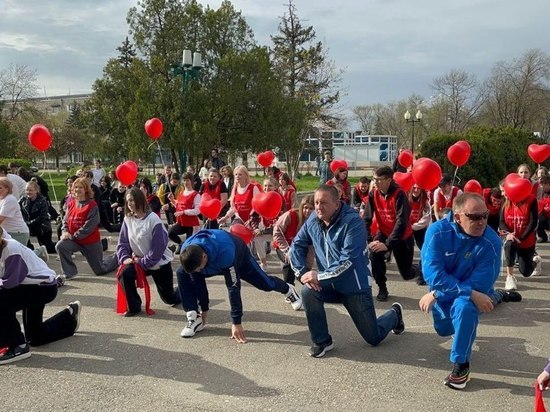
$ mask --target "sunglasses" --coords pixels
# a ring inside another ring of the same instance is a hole
[[[481,214],[467,213],[462,213],[472,221],[477,221],[484,220],[488,219],[489,213],[490,212],[486,212]]]

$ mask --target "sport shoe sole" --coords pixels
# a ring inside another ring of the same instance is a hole
[[[81,313],[82,305],[80,301],[75,301],[70,303],[69,304],[69,305],[73,311],[72,315],[76,322],[75,329],[73,333],[75,333],[78,331],[80,324],[80,317]]]
[[[7,364],[15,362],[29,358],[31,354],[28,344],[24,349],[22,348],[15,348],[15,350],[9,349],[3,353],[0,357],[0,365]]]
[[[392,329],[392,333],[398,335],[402,335],[405,331],[405,325],[403,319],[403,308],[401,304],[397,302],[396,302],[391,305],[393,310],[395,311],[398,317],[398,323],[396,327]]]
[[[288,284],[289,288],[288,292],[285,294],[285,298],[289,301],[293,309],[293,310],[297,311],[301,309],[302,307],[302,300],[298,294],[295,287],[292,284]]]
[[[334,342],[331,342],[330,344],[323,347],[321,351],[317,353],[313,351],[315,350],[314,349],[310,350],[310,354],[308,354],[312,357],[319,358],[324,357],[326,353],[334,349]]]
[[[464,389],[469,381],[470,379],[470,374],[468,371],[468,374],[458,379],[453,377],[452,378],[450,374],[444,381],[444,385],[452,389],[459,390]]]

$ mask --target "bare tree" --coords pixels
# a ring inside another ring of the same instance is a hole
[[[511,62],[500,62],[495,65],[491,75],[486,84],[489,95],[487,103],[484,107],[484,116],[487,123],[496,126],[510,126],[515,128],[536,130],[541,127],[546,128],[548,110],[550,109],[550,94],[548,80],[550,80],[550,57],[545,53],[539,50],[529,50],[518,59],[515,59]]]
[[[444,75],[435,78],[432,83],[431,87],[438,94],[437,105],[440,120],[443,113],[446,121],[439,125],[444,127],[443,131],[454,133],[462,132],[470,126],[471,126],[475,118],[486,99],[483,89],[480,85],[475,76],[459,69],[454,69]]]
[[[353,108],[353,119],[358,122],[361,126],[361,132],[368,134],[373,132],[376,122],[375,105],[361,105]]]
[[[24,111],[24,100],[37,96],[37,70],[28,68],[27,65],[11,64],[7,69],[0,71],[0,99],[4,100],[8,111],[8,120],[13,120]]]

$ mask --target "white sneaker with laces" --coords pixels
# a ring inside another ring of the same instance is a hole
[[[198,332],[203,330],[204,326],[201,315],[198,315],[196,311],[187,312],[187,316],[188,320],[187,325],[183,329],[180,336],[184,338],[189,338],[194,336]]]
[[[533,257],[534,269],[531,275],[529,276],[531,277],[540,275],[542,271],[542,259],[540,255],[534,255]]]
[[[505,284],[505,290],[517,290],[517,282],[515,277],[510,275],[508,275]]]
[[[289,288],[288,292],[285,294],[285,298],[289,301],[292,306],[293,310],[297,311],[301,309],[302,307],[302,301],[295,288],[292,284],[288,284]]]

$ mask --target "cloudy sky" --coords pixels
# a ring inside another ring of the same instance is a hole
[[[328,47],[331,58],[345,71],[341,85],[345,92],[343,103],[348,109],[356,105],[379,102],[384,103],[407,97],[414,92],[428,98],[432,92],[429,86],[433,78],[457,67],[485,79],[494,63],[519,57],[530,48],[538,48],[550,54],[550,0],[460,0],[456,1],[430,0],[407,1],[403,0],[294,0],[298,13],[304,24],[314,26],[318,37]],[[37,69],[41,96],[88,93],[95,79],[101,76],[106,60],[117,55],[116,50],[127,34],[126,16],[128,9],[136,4],[137,0],[0,0],[0,70],[5,70],[12,62]],[[284,0],[234,0],[235,8],[242,11],[260,44],[270,44],[269,35],[275,33],[281,17],[285,11]],[[217,9],[222,0],[202,1]]]

